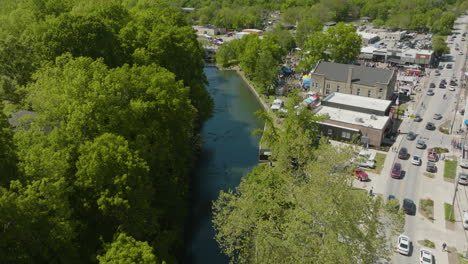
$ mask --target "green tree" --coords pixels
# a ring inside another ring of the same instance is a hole
[[[450,34],[456,18],[455,14],[451,12],[445,12],[447,13],[443,13],[441,17],[432,24],[432,32],[437,34],[446,35]]]
[[[375,258],[389,254],[390,250],[385,247],[386,239],[383,232],[384,224],[381,220],[382,215],[387,213],[381,199],[370,199],[366,192],[358,191],[351,187],[352,178],[349,169],[337,170],[339,166],[347,163],[354,150],[350,148],[337,148],[325,143],[316,141],[319,117],[312,117],[309,111],[301,111],[297,114],[290,110],[281,128],[275,128],[271,119],[267,118],[268,128],[264,134],[264,138],[273,151],[274,166],[259,166],[243,179],[236,191],[222,192],[213,206],[214,216],[213,222],[216,232],[216,239],[224,253],[229,256],[231,261],[237,263],[264,263],[268,262],[305,263],[371,263]]]
[[[11,126],[9,123],[7,118],[3,112],[0,112],[0,171],[2,172],[0,178],[0,185],[5,187],[9,185],[9,181],[16,178],[17,168],[16,164],[17,160],[16,151],[13,139],[13,134]],[[0,101],[0,109],[3,109],[4,105]]]
[[[439,35],[435,35],[433,38],[432,43],[433,50],[435,55],[438,57],[439,57],[450,52],[450,50],[445,39],[447,38]]]
[[[303,47],[304,43],[306,40],[312,33],[321,31],[323,27],[323,23],[319,20],[316,18],[308,18],[298,23],[296,33],[296,40],[298,47]]]
[[[320,60],[330,60],[339,63],[350,63],[354,61],[360,53],[361,46],[362,44],[360,36],[356,33],[356,29],[351,25],[346,25],[342,23],[338,23],[336,26],[329,28],[327,32],[317,32],[311,35],[305,42],[303,51],[304,53],[304,59],[299,63],[299,68],[308,71]]]
[[[97,256],[100,264],[154,264],[159,263],[156,258],[151,247],[147,242],[136,241],[133,237],[129,236],[124,233],[119,233],[111,244],[105,244],[105,254]]]

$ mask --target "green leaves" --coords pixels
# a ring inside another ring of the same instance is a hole
[[[445,39],[447,38],[439,35],[435,35],[433,38],[432,45],[434,52],[434,54],[438,57],[439,57],[450,52],[450,50]]]
[[[158,263],[152,249],[147,242],[136,241],[133,237],[129,236],[124,233],[119,233],[121,234],[116,234],[115,240],[110,244],[106,245],[106,253],[97,257],[100,264],[125,264],[129,263],[148,264],[154,264]]]

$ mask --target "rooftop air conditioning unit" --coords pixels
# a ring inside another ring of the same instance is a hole
[[[378,120],[377,119],[376,115],[372,114],[371,116],[370,114],[370,118],[374,120]]]
[[[356,117],[355,120],[357,122],[363,123],[363,119],[359,117]]]

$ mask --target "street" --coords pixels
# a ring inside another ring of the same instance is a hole
[[[412,215],[406,215],[404,234],[410,237],[412,244],[412,249],[409,257],[394,253],[391,263],[399,264],[412,263],[419,263],[419,251],[423,246],[418,242],[427,239],[435,243],[435,248],[429,250],[434,254],[435,264],[457,263],[451,260],[455,257],[442,250],[442,243],[446,243],[450,251],[465,254],[468,249],[468,232],[464,230],[461,221],[462,210],[468,210],[468,187],[458,185],[458,190],[454,207],[456,222],[447,224],[445,218],[444,203],[452,204],[455,187],[455,181],[444,180],[444,158],[458,160],[460,152],[452,147],[452,140],[460,141],[465,135],[455,133],[463,126],[463,115],[458,111],[465,108],[465,90],[460,87],[466,61],[466,41],[462,41],[462,33],[467,32],[468,16],[462,16],[455,23],[457,36],[449,46],[450,50],[450,57],[439,64],[444,68],[439,70],[440,76],[436,75],[435,69],[426,69],[427,76],[421,78],[417,91],[413,93],[413,102],[409,103],[408,109],[399,128],[400,133],[395,142],[396,151],[389,150],[381,174],[372,174],[370,183],[360,183],[361,187],[368,189],[372,188],[376,194],[380,195],[386,200],[389,195],[394,195],[400,202],[404,199],[412,199],[416,207],[416,213]],[[450,150],[436,163],[437,171],[432,178],[425,176],[426,170],[428,148],[441,147]],[[419,210],[419,203],[421,199],[430,199],[434,201],[433,216],[431,220],[422,215]],[[400,162],[404,173],[402,179],[393,179],[390,175],[394,162]],[[410,159],[404,160],[398,159],[398,151],[403,147],[407,148],[410,155]],[[411,158],[414,154],[422,158],[422,164],[418,166],[411,164]],[[417,139],[425,140],[427,146],[424,150],[416,148]],[[434,83],[436,87],[432,96],[427,94],[430,83]],[[452,78],[458,80],[454,92],[449,89]],[[427,130],[425,127],[428,121],[436,125],[436,130]],[[420,114],[423,120],[416,123],[409,115],[415,115]],[[417,135],[416,140],[409,140],[405,137],[411,131]],[[447,80],[446,88],[438,88],[442,79]],[[441,126],[447,129],[451,134],[447,135],[438,130]],[[440,120],[434,119],[434,114],[443,115]],[[391,244],[396,247],[397,238],[395,237]],[[462,169],[457,165],[457,178]],[[453,69],[447,69],[447,64],[451,64]],[[459,50],[454,49],[458,46]]]

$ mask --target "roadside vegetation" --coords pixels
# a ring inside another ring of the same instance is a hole
[[[429,151],[432,151],[437,153],[440,154],[448,153],[450,151],[446,148],[438,147],[432,147],[434,148],[430,148]]]
[[[455,213],[454,213],[452,205],[447,203],[444,203],[445,220],[447,221],[454,222],[455,222]]]
[[[417,242],[422,245],[424,247],[430,248],[434,249],[435,247],[435,243],[432,241],[428,239],[424,239],[426,240],[421,240]]]
[[[453,160],[445,160],[444,163],[444,178],[446,179],[453,180],[456,178],[457,166],[457,161]]]
[[[419,209],[422,215],[429,219],[430,220],[434,220],[434,201],[431,199],[421,199],[419,203]]]

